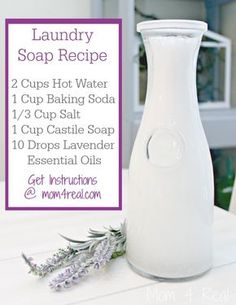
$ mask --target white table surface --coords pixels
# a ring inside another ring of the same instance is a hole
[[[123,200],[124,211],[103,211],[89,212],[85,211],[71,212],[60,211],[56,212],[48,211],[4,211],[4,184],[0,182],[0,198],[1,202],[0,219],[0,292],[1,303],[5,305],[74,305],[78,304],[97,305],[126,305],[130,304],[143,305],[153,305],[157,304],[166,305],[196,305],[209,305],[236,304],[236,216],[215,207],[214,224],[214,268],[205,275],[195,280],[180,282],[158,282],[139,276],[130,269],[124,257],[119,258],[108,264],[105,268],[86,278],[78,285],[61,292],[52,292],[47,285],[48,279],[39,279],[27,273],[28,269],[20,257],[21,251],[33,256],[38,261],[42,261],[59,247],[67,246],[66,242],[59,237],[58,233],[77,238],[85,237],[88,227],[99,228],[105,225],[118,225],[124,218],[127,199],[127,173],[124,173]]]

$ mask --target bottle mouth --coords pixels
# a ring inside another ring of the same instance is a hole
[[[147,21],[141,22],[137,24],[137,30],[138,32],[154,30],[189,30],[200,31],[204,32],[207,31],[207,23],[206,23],[202,21],[194,20],[174,19],[166,19],[164,20],[157,20]]]

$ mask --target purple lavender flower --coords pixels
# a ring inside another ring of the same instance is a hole
[[[110,237],[105,239],[99,243],[95,250],[93,258],[93,264],[95,269],[98,269],[102,267],[110,260],[112,255],[115,250],[116,246],[115,239]]]
[[[63,288],[68,288],[72,286],[73,284],[78,283],[81,278],[85,276],[88,272],[88,266],[80,266],[76,264],[73,264],[67,268],[61,273],[60,273],[53,279],[49,282],[49,287],[57,291],[62,289]]]
[[[64,265],[72,259],[76,257],[78,255],[78,251],[73,249],[69,247],[65,248],[67,249],[59,249],[57,253],[56,253],[50,258],[49,258],[43,263],[39,265],[33,262],[33,258],[29,257],[27,257],[23,252],[22,256],[26,263],[30,268],[30,272],[36,275],[43,277],[49,273],[53,272],[55,270]]]
[[[57,291],[63,288],[68,288],[75,284],[79,282],[81,278],[88,274],[90,267],[94,267],[95,269],[99,269],[105,265],[111,258],[112,255],[116,248],[116,243],[115,238],[111,237],[107,237],[107,238],[99,242],[95,248],[93,256],[89,255],[87,256],[87,260],[82,263],[79,260],[68,267],[61,273],[58,274],[55,278],[50,281],[49,285],[52,289]]]

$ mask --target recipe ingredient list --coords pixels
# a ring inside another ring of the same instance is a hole
[[[96,20],[76,20],[22,20],[7,19],[6,24],[6,133],[7,163],[6,167],[7,183],[6,209],[119,209],[121,205],[121,125],[121,90],[120,63],[121,58],[120,31],[120,19],[106,21]]]

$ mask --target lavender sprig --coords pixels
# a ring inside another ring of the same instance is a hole
[[[31,273],[38,276],[43,277],[57,269],[68,264],[72,262],[72,260],[76,258],[79,254],[77,250],[72,248],[68,246],[66,249],[59,249],[57,253],[53,254],[54,255],[50,258],[49,258],[43,263],[39,265],[37,265],[34,261],[32,257],[27,257],[23,252],[22,255],[23,259],[30,268],[29,274],[30,273]]]
[[[99,242],[95,249],[92,257],[87,260],[84,264],[74,263],[63,271],[63,272],[58,274],[55,278],[52,279],[49,283],[50,288],[57,291],[63,288],[69,288],[74,284],[78,284],[83,277],[89,273],[92,268],[99,269],[107,264],[111,259],[112,255],[116,248],[116,238],[108,236],[103,240]]]
[[[63,288],[67,288],[78,282],[93,269],[99,269],[106,265],[110,260],[122,255],[125,253],[126,236],[125,235],[125,222],[117,230],[112,227],[107,228],[103,231],[97,231],[89,228],[89,239],[85,241],[76,240],[63,236],[62,237],[71,243],[66,249],[59,249],[52,257],[47,259],[44,263],[38,265],[34,263],[33,258],[28,257],[24,254],[22,254],[23,259],[30,268],[30,273],[43,277],[57,269],[62,267],[66,267],[63,271],[50,281],[49,286],[53,289],[57,291]]]
[[[85,266],[81,266],[76,263],[74,263],[63,271],[64,272],[59,273],[56,277],[49,282],[49,287],[54,290],[58,291],[62,289],[63,288],[68,288],[72,286],[73,284],[77,284],[80,280],[82,278],[86,275],[89,271],[88,272],[89,265]]]
[[[97,247],[95,249],[93,257],[93,265],[95,269],[98,269],[102,267],[111,259],[113,252],[115,252],[116,246],[116,239],[113,237],[108,237],[99,243]]]

